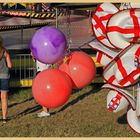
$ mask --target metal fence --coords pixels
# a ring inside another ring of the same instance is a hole
[[[35,64],[36,65],[34,61],[33,62],[32,57],[30,54],[24,53],[26,54],[17,54],[11,55],[12,60],[13,64],[13,67],[11,71],[10,72],[11,76],[10,83],[10,87],[14,88],[15,87],[31,87],[32,85],[33,79],[35,78],[36,74],[36,68]],[[97,69],[95,82],[98,83],[103,82],[103,78],[102,80],[101,75],[103,70],[101,65],[97,63],[95,63]],[[82,51],[84,51],[90,54],[91,54],[88,49],[82,49]],[[96,61],[94,56],[92,56],[93,60]]]
[[[30,54],[14,54],[16,55],[11,55],[12,60],[13,64],[13,67],[10,72],[11,77],[10,82],[10,87],[28,87],[32,86],[32,81],[35,76],[36,72],[35,62],[32,59]]]
[[[62,18],[58,19],[58,28],[64,32],[67,38],[68,44],[70,49],[71,48],[89,48],[88,43],[89,42],[94,39],[92,30],[91,26],[91,22],[89,17],[87,16],[85,11],[77,10],[70,10],[62,20]]]
[[[11,71],[11,75],[10,86],[13,87],[27,87],[32,85],[32,81],[35,76],[36,71],[35,66],[35,64],[31,58],[30,53],[25,51],[25,50],[29,50],[28,45],[33,35],[36,31],[39,28],[32,28],[30,29],[23,29],[12,31],[10,31],[0,32],[0,34],[4,39],[4,43],[5,47],[11,51],[11,55],[13,63],[13,67]],[[56,27],[58,27],[65,35],[67,39],[69,49],[78,49],[82,50],[82,48],[89,48],[88,43],[89,42],[94,39],[89,18],[85,13],[79,13],[82,11],[75,11],[71,10],[63,17],[57,17],[56,22]],[[94,50],[88,49],[92,52]],[[16,53],[19,51],[21,53]],[[93,54],[95,55],[94,51]]]

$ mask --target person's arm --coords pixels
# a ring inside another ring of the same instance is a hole
[[[8,51],[6,50],[4,55],[5,55],[7,66],[8,68],[12,68],[12,63],[10,55]]]

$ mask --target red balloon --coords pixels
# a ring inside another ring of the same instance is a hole
[[[96,67],[94,62],[90,56],[83,52],[77,51],[70,53],[66,59],[67,59],[66,62],[61,63],[59,67],[60,70],[65,72],[71,77],[72,81],[73,89],[79,89],[83,88],[91,83],[94,78],[96,74]]]
[[[32,90],[33,95],[36,101],[42,106],[50,108],[55,108],[60,106],[64,104],[69,98],[71,94],[72,90],[72,85],[70,77],[65,73],[61,71],[58,69],[48,69],[41,72],[37,75],[33,81]]]

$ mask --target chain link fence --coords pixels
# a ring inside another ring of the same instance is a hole
[[[68,44],[70,48],[89,48],[88,46],[88,42],[89,42],[94,39],[92,33],[91,23],[90,19],[85,11],[81,11],[71,10],[69,12],[68,10],[66,16],[58,20],[58,28],[62,30],[65,34],[67,38]]]

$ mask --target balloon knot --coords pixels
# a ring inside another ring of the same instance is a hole
[[[64,63],[68,63],[69,59],[69,56],[65,56],[63,60]]]

